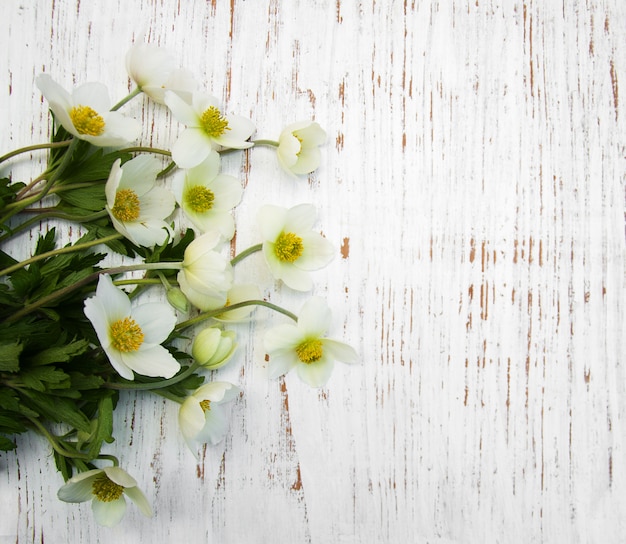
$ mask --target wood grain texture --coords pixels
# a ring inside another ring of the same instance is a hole
[[[320,207],[320,227],[338,249],[333,264],[316,275],[315,293],[327,297],[337,318],[332,333],[357,347],[363,363],[355,368],[338,365],[326,389],[311,390],[294,376],[269,381],[260,337],[282,318],[261,312],[268,319],[236,328],[242,342],[236,361],[215,375],[241,384],[245,394],[232,410],[232,430],[223,444],[205,450],[198,463],[185,448],[177,428],[175,405],[144,395],[126,395],[116,415],[116,452],[151,500],[156,518],[147,520],[131,507],[122,525],[110,530],[96,527],[88,505],[67,505],[55,499],[61,483],[45,443],[35,436],[20,437],[18,452],[0,457],[0,542],[96,542],[345,543],[622,542],[626,531],[626,431],[624,190],[626,125],[621,86],[626,77],[626,3],[620,0],[568,2],[459,0],[433,1],[258,0],[204,1],[4,0],[1,20],[0,153],[48,138],[47,108],[33,81],[44,70],[67,88],[86,81],[105,81],[117,99],[130,89],[123,58],[129,45],[142,37],[169,48],[232,111],[253,118],[259,137],[275,137],[287,123],[313,117],[329,132],[322,167],[307,180],[294,180],[281,172],[270,149],[259,149],[224,160],[223,170],[241,178],[247,190],[237,212],[239,249],[255,243],[254,218],[258,205],[312,202]],[[127,110],[144,122],[143,142],[168,147],[182,127],[153,105],[140,100]],[[259,259],[244,260],[237,277],[263,282],[266,297],[297,310],[306,297],[274,286]],[[37,174],[37,168],[16,160],[11,165],[16,179]],[[58,224],[66,240],[81,233]]]

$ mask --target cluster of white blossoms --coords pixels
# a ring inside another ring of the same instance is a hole
[[[259,286],[234,283],[233,262],[229,256],[229,243],[236,232],[233,211],[242,198],[243,189],[236,177],[221,172],[220,151],[267,145],[275,147],[278,164],[295,176],[311,174],[321,163],[320,148],[327,136],[317,122],[305,121],[286,126],[278,140],[250,140],[256,128],[251,120],[227,113],[217,99],[202,90],[188,71],[177,68],[167,50],[147,44],[133,45],[125,60],[128,73],[140,92],[170,109],[173,118],[185,126],[169,151],[177,168],[170,187],[160,181],[161,161],[144,153],[124,162],[116,160],[105,184],[106,210],[115,229],[136,246],[151,248],[162,246],[175,237],[173,214],[180,213],[191,223],[198,235],[187,247],[181,262],[168,262],[164,268],[177,270],[175,286],[168,290],[168,304],[159,302],[136,303],[106,274],[101,275],[95,295],[85,301],[85,311],[112,366],[125,380],[133,381],[136,375],[173,379],[182,368],[174,356],[162,345],[175,328],[180,312],[211,312],[218,324],[204,328],[195,334],[191,356],[202,369],[215,370],[230,361],[237,347],[235,332],[223,330],[224,323],[248,319],[255,304],[262,302]],[[336,248],[314,228],[318,211],[308,203],[286,208],[267,204],[258,210],[259,249],[274,279],[297,291],[311,291],[313,285],[311,273],[329,264]],[[312,297],[302,308],[294,324],[279,325],[266,334],[265,345],[269,358],[269,376],[274,379],[295,369],[301,379],[315,388],[326,385],[336,360],[351,363],[358,361],[356,350],[342,342],[326,338],[332,315],[324,300]],[[100,147],[122,147],[140,137],[141,124],[116,111],[124,102],[112,108],[105,85],[89,82],[68,93],[44,73],[36,80],[56,119],[74,137]],[[118,466],[84,472],[70,479],[59,492],[60,499],[71,502],[92,500],[97,522],[110,526],[120,521],[126,506],[124,496],[129,496],[146,516],[152,514],[145,498],[136,487],[136,482]],[[240,388],[226,381],[207,382],[181,402],[179,423],[182,435],[195,455],[199,443],[220,443],[228,430],[228,404],[240,395]],[[153,262],[145,268],[159,269]]]

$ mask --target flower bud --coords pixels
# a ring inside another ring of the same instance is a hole
[[[213,370],[224,366],[228,361],[234,352],[237,345],[235,341],[236,334],[232,331],[224,331],[216,327],[208,327],[198,333],[195,337],[192,348],[192,356],[206,369]]]
[[[170,305],[178,310],[182,312],[187,312],[189,307],[188,301],[182,291],[178,288],[172,288],[167,290],[167,299]]]

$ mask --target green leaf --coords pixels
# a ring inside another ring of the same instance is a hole
[[[99,403],[97,424],[94,436],[86,453],[92,458],[95,458],[99,454],[103,440],[110,444],[113,440],[113,405],[111,395],[102,398]]]
[[[3,451],[8,451],[12,450],[16,448],[16,443],[3,436],[0,436],[0,450]]]
[[[75,403],[70,400],[53,395],[32,390],[28,390],[23,393],[33,405],[33,407],[48,419],[59,424],[63,422],[78,430],[82,430],[86,432],[90,432],[90,425],[89,420],[78,408]]]
[[[55,388],[50,386],[58,386],[61,388],[67,388],[70,384],[69,376],[61,370],[58,370],[53,367],[38,367],[21,372],[20,376],[24,385],[34,390],[42,392],[49,388]]]
[[[4,343],[0,344],[0,371],[11,372],[16,372],[20,369],[19,362],[19,356],[23,349],[23,344],[17,342],[12,343]]]
[[[89,344],[88,340],[84,339],[76,340],[61,346],[51,347],[40,352],[31,358],[30,361],[31,365],[36,366],[47,365],[53,363],[60,363],[69,361],[70,359],[87,351]]]

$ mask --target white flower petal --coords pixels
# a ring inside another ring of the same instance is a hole
[[[121,354],[119,350],[110,347],[104,349],[107,356],[111,365],[118,373],[122,377],[130,381],[134,381],[134,375],[132,370],[123,362]]]
[[[157,174],[162,170],[161,165],[159,160],[152,156],[144,154],[141,154],[126,162],[122,166],[122,178],[117,189],[131,189],[140,197],[152,189],[155,185]]]
[[[181,133],[171,149],[172,154],[172,158],[177,165],[182,168],[191,168],[197,166],[208,157],[212,149],[211,139],[201,129],[191,127],[186,129]]]
[[[194,398],[201,400],[210,400],[211,402],[216,404],[228,402],[235,399],[240,394],[240,389],[233,384],[228,382],[218,381],[202,384],[194,393]]]
[[[309,231],[301,235],[303,246],[303,251],[301,255],[294,264],[298,268],[309,271],[317,270],[322,268],[331,262],[335,254],[335,249],[334,245],[319,233],[313,231]]]
[[[140,216],[139,221],[149,218],[163,220],[170,216],[174,210],[176,204],[174,196],[170,191],[164,188],[155,186],[149,191],[140,197]]]
[[[301,364],[297,365],[296,370],[300,379],[312,387],[322,387],[326,384],[332,373],[334,366],[334,361],[324,356],[321,360],[308,364]]]
[[[215,196],[215,201],[212,209],[230,210],[240,203],[243,193],[243,189],[238,179],[232,176],[225,174],[221,174],[214,178],[210,185],[211,190]]]
[[[150,302],[139,305],[131,311],[131,316],[140,327],[144,336],[144,342],[147,344],[160,344],[165,341],[173,330],[177,320],[176,314],[168,304],[157,302]]]
[[[195,438],[196,441],[216,445],[224,439],[228,431],[229,424],[227,411],[219,405],[212,405],[210,409],[205,413],[205,423],[202,429]]]
[[[135,372],[141,375],[152,377],[162,377],[168,379],[174,376],[180,369],[180,365],[178,362],[167,349],[160,345],[155,345],[132,352],[120,352],[120,356],[123,363]]]
[[[155,246],[164,244],[168,237],[171,237],[171,228],[166,222],[158,219],[145,219],[140,222],[129,222],[123,224],[123,229],[118,228],[115,221],[113,221],[114,227],[127,238],[136,245],[150,248]]]
[[[331,358],[349,364],[358,362],[359,358],[356,350],[349,345],[332,339],[324,339],[322,340],[324,352]]]
[[[192,105],[188,103],[175,93],[171,91],[167,91],[164,96],[164,102],[171,111],[175,119],[181,123],[191,127],[199,127],[199,118],[198,114]]]
[[[107,274],[100,274],[98,284],[96,290],[96,296],[106,302],[106,310],[109,322],[112,322],[123,318],[130,314],[131,302],[127,295],[120,289],[114,285],[111,277]]]
[[[260,228],[262,239],[269,241],[274,242],[284,229],[287,210],[281,207],[272,205],[264,205],[258,210],[257,220]]]
[[[198,435],[204,426],[205,422],[205,416],[199,400],[195,396],[190,396],[185,399],[179,410],[178,420],[181,431],[186,440],[193,439]]]
[[[107,181],[105,187],[105,192],[108,208],[113,208],[115,204],[115,201],[118,189],[124,173],[121,166],[121,160],[117,159],[113,164]]]
[[[115,483],[125,488],[129,487],[133,487],[137,485],[137,483],[135,479],[123,469],[117,466],[110,466],[103,469],[104,472],[109,479]]]
[[[264,348],[270,355],[274,352],[283,349],[293,349],[305,339],[300,328],[294,324],[283,324],[272,328],[267,331],[264,336]]]
[[[94,516],[94,518],[99,525],[107,527],[112,527],[118,524],[123,519],[126,509],[126,502],[123,495],[116,500],[105,502],[95,499],[92,502],[92,509]]]
[[[311,297],[303,306],[298,317],[298,329],[306,336],[311,336],[320,337],[324,335],[330,325],[332,314],[325,300],[319,297]]]
[[[297,161],[289,168],[295,175],[305,175],[310,173],[317,169],[321,162],[321,151],[317,148],[303,148],[297,157]]]
[[[129,497],[132,502],[136,505],[145,516],[150,517],[153,515],[152,508],[143,492],[137,487],[131,487],[124,490],[125,495]]]
[[[103,472],[100,468],[83,472],[71,478],[58,490],[57,495],[59,499],[65,502],[75,503],[84,502],[92,499],[93,495],[92,491],[93,481]]]
[[[275,379],[287,373],[298,365],[299,359],[294,351],[286,351],[281,353],[276,353],[270,357],[268,368],[268,377],[271,379]]]
[[[315,206],[306,203],[304,204],[300,204],[288,209],[285,215],[285,222],[284,231],[289,232],[300,233],[311,229],[317,218],[317,212]]]
[[[72,101],[75,106],[88,106],[102,116],[110,110],[110,101],[108,89],[104,84],[97,82],[90,82],[79,86],[72,92]]]
[[[54,105],[63,110],[68,110],[72,108],[73,104],[71,96],[65,89],[52,79],[51,75],[45,74],[40,74],[36,79],[36,84],[39,89],[48,102],[50,106]]]

